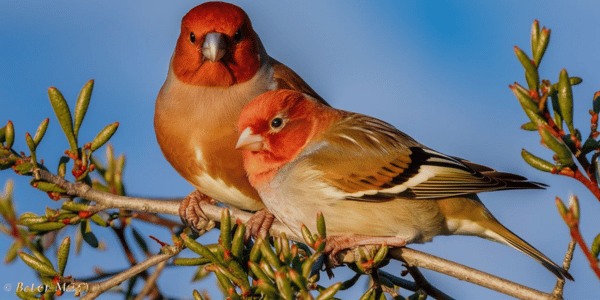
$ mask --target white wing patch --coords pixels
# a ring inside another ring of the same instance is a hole
[[[346,196],[357,198],[367,195],[375,195],[381,193],[398,194],[408,189],[416,186],[428,180],[436,175],[436,171],[439,167],[425,165],[421,167],[416,175],[412,177],[407,181],[403,183],[387,189],[371,190],[362,191],[353,193]]]

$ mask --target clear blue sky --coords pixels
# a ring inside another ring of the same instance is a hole
[[[529,34],[532,21],[536,19],[553,30],[551,43],[542,67],[543,77],[555,80],[562,67],[585,80],[575,91],[576,125],[587,135],[591,96],[600,86],[600,32],[597,21],[598,4],[592,1],[579,1],[566,4],[561,1],[516,1],[389,1],[385,2],[349,1],[266,1],[237,3],[248,12],[269,53],[294,69],[334,106],[375,116],[391,123],[434,149],[549,184],[546,191],[512,191],[483,194],[481,198],[494,215],[507,226],[557,262],[561,261],[569,240],[568,230],[554,208],[554,196],[566,199],[571,192],[579,195],[582,206],[583,234],[589,243],[599,231],[597,217],[600,213],[600,205],[589,192],[572,180],[539,172],[526,165],[520,158],[521,147],[548,158],[550,152],[540,147],[538,135],[518,129],[527,120],[507,86],[514,81],[524,82],[522,70],[511,49],[516,44],[529,51]],[[106,124],[119,120],[121,126],[112,141],[117,153],[127,154],[126,180],[128,192],[136,195],[173,197],[187,195],[193,188],[176,174],[161,155],[152,128],[154,99],[166,75],[167,67],[179,30],[181,17],[199,2],[131,1],[3,1],[0,8],[0,125],[12,119],[17,129],[19,149],[26,149],[23,137],[25,131],[33,132],[43,118],[51,116],[51,126],[46,137],[60,142],[42,144],[39,154],[51,169],[55,169],[58,157],[67,147],[46,96],[48,86],[57,86],[72,104],[82,85],[89,79],[97,80],[89,113],[82,129],[82,140],[90,139]],[[554,276],[530,258],[509,247],[472,237],[439,237],[430,243],[413,247],[549,292],[554,284]],[[565,299],[584,299],[600,295],[600,286],[577,248],[571,272],[577,281],[566,283]],[[424,272],[431,282],[458,299],[505,299],[503,295],[432,272]],[[17,210],[42,212],[45,206],[58,207],[41,193],[29,188],[28,180],[3,171],[0,175],[0,186],[10,178],[16,183]],[[93,266],[100,266],[110,271],[125,265],[125,260],[87,248],[82,256],[68,264],[67,273],[86,277]],[[191,297],[191,269],[175,268],[159,283],[169,296]],[[30,270],[20,262],[1,268],[0,285],[37,282]],[[212,279],[192,285],[198,289],[207,289],[217,296]],[[0,235],[0,254],[5,252],[10,240]],[[152,232],[163,241],[171,240],[165,231]],[[114,239],[105,242],[114,251],[121,251]],[[0,290],[0,299],[10,299],[14,294]],[[350,275],[338,271],[337,280],[347,279]],[[351,291],[343,294],[345,298],[357,298]],[[206,243],[216,241],[215,235],[205,238]]]

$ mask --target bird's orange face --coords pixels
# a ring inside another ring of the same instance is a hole
[[[174,74],[182,81],[186,83],[201,86],[216,86],[225,87],[244,82],[252,78],[258,70],[261,64],[260,49],[260,42],[252,27],[251,22],[246,13],[240,8],[231,4],[219,2],[207,2],[192,9],[183,17],[180,36],[177,41],[172,63]]]
[[[317,103],[308,99],[301,93],[289,90],[274,90],[260,95],[247,105],[242,112],[238,124],[240,135],[236,148],[243,150],[244,162],[249,175],[266,173],[278,168],[282,165],[293,160],[299,154],[313,134],[316,120],[314,114]]]

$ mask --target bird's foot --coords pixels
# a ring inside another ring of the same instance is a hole
[[[275,219],[274,215],[270,213],[267,209],[262,209],[254,213],[251,217],[246,224],[247,229],[245,234],[245,238],[247,241],[250,237],[259,238],[265,238]]]
[[[344,261],[337,256],[344,250],[349,249],[356,249],[362,246],[373,246],[378,247],[382,245],[386,245],[390,247],[401,247],[406,245],[406,240],[403,238],[395,236],[374,236],[352,235],[335,235],[326,237],[326,243],[324,253],[328,254],[328,258],[333,267],[341,265]],[[355,252],[353,257],[357,257]]]
[[[211,204],[215,204],[217,202],[215,200],[203,194],[200,191],[196,190],[191,193],[185,198],[184,198],[179,207],[179,215],[183,223],[197,232],[205,232],[215,227],[215,222],[209,219],[204,213],[201,208],[200,204],[203,202],[207,202]]]

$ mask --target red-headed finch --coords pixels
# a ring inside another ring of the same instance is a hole
[[[498,222],[475,195],[480,192],[513,189],[543,188],[542,184],[531,182],[520,176],[501,172],[458,158],[446,155],[426,147],[387,123],[368,116],[339,110],[320,104],[306,94],[290,90],[279,90],[264,93],[248,104],[241,113],[238,128],[240,135],[236,148],[242,149],[245,167],[252,185],[256,188],[269,211],[297,235],[301,235],[301,224],[316,231],[314,221],[318,212],[324,214],[328,233],[327,247],[333,251],[368,244],[386,244],[392,246],[427,242],[437,235],[474,235],[511,246],[535,259],[558,277],[572,279],[571,275],[539,251]]]
[[[198,202],[214,199],[234,207],[251,211],[259,210],[264,207],[257,192],[249,183],[242,165],[241,152],[234,150],[237,138],[236,123],[243,107],[252,99],[263,92],[280,88],[295,89],[323,101],[294,71],[268,56],[246,13],[236,5],[220,2],[207,2],[192,9],[183,17],[180,32],[170,64],[166,80],[157,97],[154,121],[156,136],[164,155],[177,172],[198,189],[186,198],[180,208],[181,219],[194,227],[202,227],[202,214]]]

